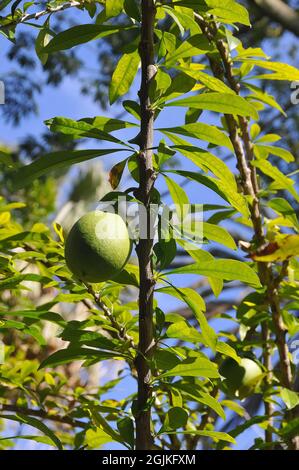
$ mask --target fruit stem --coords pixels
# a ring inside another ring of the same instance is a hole
[[[151,373],[149,364],[154,343],[153,324],[153,296],[155,284],[151,257],[153,246],[153,227],[150,209],[150,197],[156,176],[153,167],[153,144],[154,112],[151,106],[150,93],[150,84],[156,73],[154,50],[154,38],[155,6],[153,0],[141,0],[141,38],[139,48],[141,60],[141,85],[139,93],[141,117],[140,128],[139,177],[139,185],[137,196],[142,205],[140,212],[140,225],[142,232],[146,227],[146,233],[141,233],[139,242],[136,249],[138,255],[140,276],[139,299],[139,352],[136,359],[136,366],[138,379],[137,409],[135,414],[136,432],[136,450],[147,450],[153,448],[153,438],[151,432],[151,413],[150,404],[152,393],[150,382]],[[142,215],[146,220],[141,219]]]

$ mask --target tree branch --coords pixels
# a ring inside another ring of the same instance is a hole
[[[235,117],[231,115],[225,115],[230,137],[235,153],[237,161],[237,167],[240,173],[243,193],[251,196],[252,201],[249,206],[254,232],[254,239],[259,247],[265,243],[262,214],[260,208],[258,195],[259,189],[255,167],[250,164],[254,158],[253,147],[250,136],[248,121],[245,117],[240,116],[237,121]],[[268,304],[270,308],[276,336],[276,341],[280,359],[282,382],[283,386],[292,390],[292,376],[291,367],[286,340],[286,332],[283,324],[280,307],[280,302],[276,280],[273,274],[271,264],[262,263],[258,263],[259,275],[262,285],[266,287],[267,297]],[[220,62],[210,58],[211,67],[213,74],[220,80],[226,79],[229,86],[238,94],[240,93],[240,85],[234,77],[232,63],[227,46],[223,40],[217,40],[217,26],[213,23],[207,24],[199,14],[195,16],[203,32],[210,41],[214,43],[218,50],[220,57]],[[292,448],[299,449],[299,440],[294,439],[291,444]],[[265,403],[265,409],[269,408]]]
[[[125,328],[117,322],[117,321],[113,314],[103,301],[101,299],[99,295],[93,290],[92,286],[89,285],[84,283],[85,286],[90,294],[92,295],[97,306],[103,311],[105,315],[109,320],[113,328],[117,330],[119,338],[129,342],[131,347],[136,350],[136,346],[132,337],[127,333]],[[83,302],[88,308],[92,307],[88,304],[88,301],[84,300]]]
[[[292,32],[297,36],[299,36],[299,13],[281,0],[249,0],[261,9],[265,15],[280,24],[286,29]]]
[[[138,377],[138,390],[136,420],[136,450],[147,450],[153,448],[153,440],[150,427],[151,420],[150,405],[149,405],[152,394],[150,383],[150,370],[149,361],[151,357],[154,339],[153,332],[153,303],[154,283],[151,257],[153,245],[153,238],[150,208],[150,197],[155,178],[155,173],[153,169],[153,155],[152,150],[153,142],[154,111],[151,107],[150,92],[150,83],[156,73],[154,57],[154,36],[155,6],[153,0],[141,0],[142,13],[141,30],[141,40],[139,48],[141,60],[141,85],[139,93],[141,114],[139,165],[139,175],[140,181],[137,196],[146,212],[146,220],[141,220],[141,211],[139,223],[142,231],[146,226],[146,234],[142,233],[137,247],[140,275],[139,306],[139,352],[136,359],[136,365]]]
[[[0,28],[3,27],[8,28],[14,25],[20,24],[29,21],[33,20],[37,21],[42,17],[48,14],[57,13],[70,8],[82,6],[82,5],[83,4],[78,1],[70,1],[72,2],[67,2],[63,4],[56,7],[47,7],[46,9],[39,12],[33,13],[28,13],[21,16],[15,19],[13,19],[9,22],[2,25]],[[4,19],[3,17],[0,19]]]

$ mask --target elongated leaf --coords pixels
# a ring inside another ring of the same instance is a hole
[[[209,437],[217,441],[220,440],[226,441],[232,443],[236,443],[235,439],[228,434],[224,432],[212,431],[208,431],[204,430],[200,431],[196,430],[184,431],[180,431],[175,430],[177,431],[167,431],[167,434],[176,434],[195,435],[205,437]]]
[[[293,187],[294,181],[283,174],[278,168],[273,166],[269,161],[263,159],[261,160],[255,160],[251,163],[253,165],[261,170],[265,174],[274,180],[275,186],[278,189],[284,189],[288,190],[297,201],[299,201],[299,197],[296,191]]]
[[[39,368],[52,367],[59,365],[64,364],[77,360],[83,360],[91,358],[96,358],[99,360],[111,359],[116,358],[121,356],[121,354],[117,352],[118,353],[103,352],[95,349],[87,348],[72,347],[66,349],[60,350],[54,353],[43,361]]]
[[[200,82],[207,88],[212,91],[232,94],[236,93],[231,89],[224,83],[220,80],[202,71],[203,65],[195,63],[191,63],[188,69],[185,63],[184,66],[176,66],[175,68],[181,71]]]
[[[203,337],[201,333],[199,333],[199,331],[194,328],[189,326],[185,321],[178,321],[178,322],[171,324],[167,330],[166,335],[170,338],[174,338],[179,339],[183,341],[194,343],[204,343]]]
[[[197,95],[190,97],[181,99],[167,103],[166,106],[175,106],[190,107],[196,109],[200,109],[212,111],[220,113],[238,115],[247,117],[248,115],[254,119],[258,119],[258,114],[254,107],[250,103],[240,96],[227,93],[211,92],[203,94]]]
[[[183,223],[184,218],[186,217],[188,213],[190,208],[190,204],[189,199],[186,193],[182,187],[172,179],[166,176],[164,176],[171,196],[175,204],[179,219],[180,223]]]
[[[212,224],[205,222],[203,222],[203,232],[204,236],[210,240],[212,240],[230,248],[235,250],[237,248],[234,240],[227,230],[222,227]]]
[[[206,3],[209,8],[209,13],[217,17],[217,18],[225,23],[240,23],[248,26],[250,25],[250,21],[248,12],[245,7],[241,5],[234,0],[206,0],[205,4]]]
[[[56,117],[52,119],[45,122],[49,125],[49,127],[52,132],[58,132],[66,135],[70,135],[77,139],[87,137],[111,142],[123,145],[127,145],[125,143],[107,132],[92,125],[87,122],[82,120],[78,121],[73,120],[69,118],[61,117]]]
[[[160,292],[171,295],[179,299],[184,301],[190,308],[193,312],[200,326],[204,340],[209,347],[214,350],[216,346],[217,340],[217,336],[214,330],[210,326],[203,312],[206,310],[205,303],[202,297],[195,290],[188,288],[167,287],[156,290]]]
[[[169,128],[160,128],[156,130],[163,132],[178,134],[184,135],[189,137],[199,139],[211,143],[215,145],[227,147],[228,149],[232,151],[233,147],[229,138],[225,133],[220,130],[215,126],[210,125],[203,123],[192,123],[181,126]]]
[[[207,151],[197,147],[191,145],[186,141],[176,135],[163,131],[171,140],[174,144],[173,148],[192,161],[197,166],[205,171],[210,171],[221,180],[228,183],[233,188],[231,189],[236,189],[237,187],[234,175],[224,162],[219,158],[215,156],[211,153]]]
[[[101,156],[125,150],[123,149],[92,149],[89,150],[60,151],[46,154],[41,158],[26,166],[20,168],[14,175],[13,182],[15,188],[21,188],[26,186],[36,179],[52,170],[55,170],[63,168]]]
[[[85,24],[81,25],[75,26],[56,35],[47,45],[44,49],[44,53],[50,53],[57,52],[63,50],[69,49],[77,45],[81,44],[97,39],[105,37],[118,32],[121,30],[127,30],[132,28],[132,26],[128,27],[113,25],[89,24]]]
[[[124,4],[124,0],[106,0],[105,4],[105,8],[106,18],[109,18],[117,16],[122,12]]]
[[[292,409],[299,404],[299,394],[296,392],[283,387],[282,386],[280,393],[280,395],[282,399],[286,405],[288,409]]]
[[[1,280],[0,283],[0,290],[12,289],[21,287],[20,286],[21,282],[25,281],[38,282],[46,284],[50,282],[51,280],[52,279],[36,274],[27,273],[25,274],[17,274],[13,276],[6,279]]]
[[[259,76],[259,78],[265,79],[293,81],[299,80],[299,70],[291,65],[284,63],[275,62],[259,60],[245,58],[247,59],[241,59],[249,64],[251,64],[274,72],[276,73],[270,74],[264,74]],[[239,60],[237,56],[235,60]]]
[[[213,48],[207,39],[203,34],[197,34],[199,35],[192,36],[188,39],[182,42],[180,46],[173,51],[172,54],[168,54],[166,58],[166,64],[165,62],[166,67],[170,67],[180,60],[180,59],[192,57],[206,53],[211,52]]]
[[[204,263],[195,263],[168,271],[166,274],[197,274],[214,277],[230,281],[235,280],[246,283],[255,287],[260,287],[260,282],[258,277],[254,270],[246,263],[234,260],[222,259],[217,259]]]
[[[289,220],[296,229],[299,230],[299,225],[297,217],[295,211],[287,200],[282,198],[272,198],[267,204],[269,207],[278,213],[282,215],[288,220]]]
[[[178,382],[172,383],[172,389],[174,388],[178,390],[187,395],[188,398],[197,402],[202,403],[208,406],[212,409],[224,420],[225,418],[225,414],[223,409],[219,401],[209,394],[204,392],[200,388],[190,384],[186,383]]]
[[[174,430],[186,426],[188,419],[188,414],[186,410],[180,407],[173,407],[168,410],[168,411],[165,416],[165,418],[162,426],[158,433],[158,435],[168,431],[169,430]]]
[[[42,432],[45,436],[49,437],[51,440],[59,450],[63,449],[62,443],[61,442],[51,429],[46,426],[43,422],[36,418],[24,415],[20,413],[18,413],[14,415],[2,414],[1,417],[7,419],[19,422],[19,423],[28,425],[33,427],[37,429]]]
[[[267,157],[270,154],[275,155],[279,157],[285,161],[289,163],[294,161],[295,159],[293,155],[286,149],[279,147],[267,145],[263,145],[255,144],[255,149],[258,150],[258,153],[262,153],[262,159],[264,153]]]
[[[14,316],[26,318],[36,319],[37,321],[42,320],[44,320],[57,324],[62,327],[66,325],[65,321],[58,313],[49,311],[41,311],[37,310],[33,311],[29,310],[25,310],[21,311],[9,311],[5,312],[5,311],[0,312],[0,316]]]
[[[219,374],[216,365],[207,359],[200,357],[195,358],[193,357],[187,359],[168,371],[160,375],[159,374],[159,379],[162,378],[179,376],[186,377],[200,377],[198,376],[209,378],[218,378]]]
[[[128,54],[124,54],[119,61],[116,68],[113,73],[110,85],[109,92],[109,96],[110,104],[112,104],[120,97],[126,94],[129,90],[137,73],[140,61],[140,57],[137,50],[133,52]]]

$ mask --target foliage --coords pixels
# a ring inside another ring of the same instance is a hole
[[[299,71],[292,66],[270,60],[260,47],[245,47],[233,36],[234,26],[250,25],[247,9],[233,0],[207,0],[199,2],[183,1],[156,2],[155,43],[156,71],[149,90],[152,111],[158,120],[171,107],[186,108],[185,122],[172,127],[156,127],[158,139],[153,158],[157,182],[151,193],[152,201],[164,206],[163,183],[180,216],[191,198],[180,182],[189,181],[212,192],[217,203],[212,205],[203,204],[204,221],[196,220],[195,227],[203,231],[203,246],[192,242],[187,232],[181,239],[175,236],[181,226],[170,223],[170,237],[166,241],[161,232],[152,252],[156,296],[154,304],[154,352],[148,359],[151,371],[152,398],[146,405],[150,410],[155,446],[173,449],[224,448],[234,444],[236,437],[251,426],[258,425],[265,431],[265,440],[256,440],[255,448],[299,448],[295,433],[298,398],[295,381],[296,365],[287,344],[298,331],[298,221],[293,206],[299,197],[287,165],[295,160],[292,153],[278,143],[280,135],[264,132],[259,118],[263,110],[285,111],[264,89],[264,81],[291,81],[298,77]],[[115,136],[118,131],[139,128],[141,113],[139,103],[124,98],[139,74],[140,1],[106,1],[96,2],[72,2],[78,18],[82,13],[82,23],[59,29],[52,26],[56,14],[65,15],[63,1],[51,3],[40,18],[35,44],[37,55],[46,68],[54,54],[73,54],[77,47],[93,41],[99,44],[107,37],[120,38],[126,33],[130,39],[113,71],[109,92],[110,103],[123,101],[126,116],[123,120],[99,116],[75,120],[59,116],[45,123],[60,140],[60,149],[50,148],[25,166],[22,158],[16,162],[10,149],[0,150],[1,164],[8,176],[9,183],[0,202],[1,323],[0,330],[5,346],[5,363],[0,367],[1,419],[8,430],[14,421],[29,427],[28,435],[3,435],[0,446],[8,449],[19,437],[59,448],[98,448],[107,443],[115,442],[128,449],[135,448],[135,421],[138,414],[136,398],[136,355],[138,351],[138,308],[139,270],[134,257],[115,281],[89,285],[75,278],[64,263],[64,231],[58,223],[50,227],[49,217],[54,207],[54,175],[76,164],[121,152],[121,161],[110,170],[110,182],[113,190],[102,199],[108,201],[119,195],[136,202],[138,197],[140,154],[137,137],[128,141]],[[258,416],[249,416],[243,403],[223,392],[219,366],[227,356],[239,362],[241,357],[255,358],[263,368],[264,378],[256,390]],[[0,18],[1,32],[13,42],[21,23],[30,26],[35,4],[0,3],[0,10],[9,12]],[[164,312],[159,302],[165,296],[184,302],[187,312]],[[226,292],[232,292],[234,307],[211,311],[210,305],[225,297]],[[99,364],[115,368],[111,378],[100,386],[96,373]],[[183,287],[183,274],[196,276],[205,288]],[[135,392],[121,398],[119,388],[130,376]],[[232,323],[236,328],[222,331],[209,321],[212,317]],[[192,170],[182,170],[170,162],[177,156],[192,165]],[[133,185],[122,191],[121,184],[127,170]],[[274,158],[283,159],[286,174],[276,166]],[[177,267],[175,262],[181,254],[189,261]],[[246,260],[235,242],[240,242],[250,258]],[[36,199],[38,210],[28,212],[32,199]],[[76,142],[83,139],[87,148],[77,150]],[[42,187],[47,187],[44,203],[42,197]],[[236,288],[241,292],[241,300],[236,299]],[[11,198],[11,190],[17,191],[17,198]],[[221,254],[215,253],[215,242]]]

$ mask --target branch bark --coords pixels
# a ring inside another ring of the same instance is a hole
[[[297,36],[299,36],[299,13],[281,0],[251,0],[251,2],[261,9],[264,14],[273,20],[280,24],[286,29],[292,32]]]
[[[73,7],[78,7],[83,5],[78,1],[70,1],[72,2],[67,2],[63,4],[56,7],[49,7],[44,10],[34,13],[27,13],[2,25],[2,27],[0,24],[0,29],[3,28],[8,28],[15,25],[27,22],[32,20],[37,21],[42,17],[48,14],[57,13]]]
[[[140,215],[145,213],[145,220],[140,219],[141,232],[146,226],[146,234],[142,233],[137,248],[137,253],[139,262],[140,276],[139,305],[139,348],[136,363],[138,378],[138,385],[137,408],[135,419],[136,425],[136,450],[147,450],[153,448],[153,439],[151,433],[151,419],[150,402],[152,394],[150,382],[151,373],[149,363],[152,353],[154,340],[153,329],[153,299],[154,287],[153,270],[151,258],[153,245],[153,238],[150,205],[150,198],[155,179],[155,173],[153,167],[153,155],[152,151],[153,143],[154,111],[151,107],[150,92],[150,84],[156,73],[154,53],[154,36],[155,6],[153,0],[141,0],[142,13],[141,30],[141,39],[139,49],[141,60],[141,85],[139,93],[141,117],[139,163],[139,177],[140,181],[137,196],[142,205]]]
[[[240,173],[243,193],[250,196],[252,201],[249,205],[249,208],[254,231],[254,240],[259,247],[265,243],[265,238],[263,230],[263,221],[258,197],[259,189],[255,167],[251,165],[251,161],[254,159],[253,146],[250,135],[248,120],[244,117],[240,116],[237,120],[233,115],[225,115],[230,137],[235,153],[237,161],[237,167]],[[276,341],[280,359],[281,371],[281,381],[283,386],[292,390],[292,374],[286,339],[286,333],[283,322],[281,312],[277,281],[274,276],[271,264],[262,263],[258,263],[259,276],[262,284],[266,289],[267,299],[271,314],[276,336]],[[210,59],[211,68],[214,75],[221,80],[226,80],[227,84],[238,94],[240,93],[240,83],[234,78],[232,63],[226,44],[222,39],[217,40],[217,26],[213,23],[207,24],[199,15],[195,15],[198,22],[203,32],[210,41],[214,43],[219,53],[220,60]],[[290,448],[299,450],[299,439],[295,437],[290,444]],[[265,402],[265,412],[269,411],[268,405]],[[271,436],[267,435],[268,440]]]

